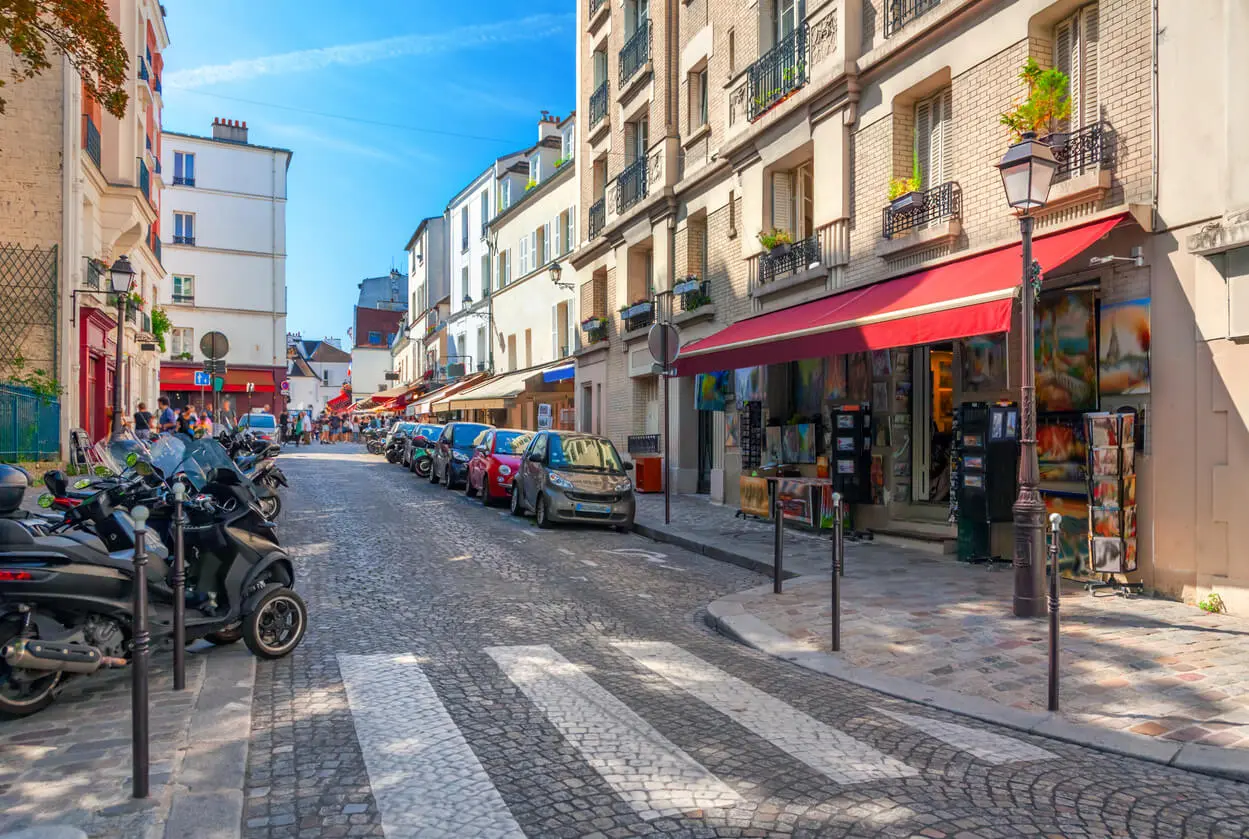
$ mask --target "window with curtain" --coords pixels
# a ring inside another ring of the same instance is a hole
[[[1071,131],[1099,121],[1099,24],[1098,5],[1094,3],[1083,7],[1055,26],[1054,33],[1054,66],[1069,76],[1072,107],[1069,123],[1061,127]]]

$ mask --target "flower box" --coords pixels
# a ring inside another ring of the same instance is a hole
[[[893,199],[890,203],[890,209],[892,213],[897,213],[906,212],[918,209],[922,207],[924,203],[924,193],[920,191],[909,191]]]
[[[644,300],[633,304],[621,310],[620,315],[626,320],[634,318],[648,313],[652,311],[653,305],[652,301]]]
[[[580,325],[583,332],[589,332],[595,329],[606,325],[606,319],[599,317],[593,317],[583,320]]]
[[[701,280],[696,277],[690,277],[676,284],[673,288],[673,294],[678,295],[682,295],[697,291],[701,288]]]

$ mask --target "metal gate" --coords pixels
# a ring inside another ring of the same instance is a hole
[[[44,396],[18,384],[17,377],[38,374],[48,383],[55,381],[57,373],[58,340],[57,245],[46,248],[26,248],[10,243],[0,243],[0,407],[0,461],[54,459],[59,455],[60,401],[55,397]]]

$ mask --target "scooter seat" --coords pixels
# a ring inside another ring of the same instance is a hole
[[[0,519],[0,544],[7,545],[34,545],[34,538],[26,528],[14,521],[7,519]]]

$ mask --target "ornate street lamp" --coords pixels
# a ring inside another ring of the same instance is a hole
[[[1036,439],[1034,330],[1035,291],[1032,280],[1034,275],[1039,276],[1039,266],[1034,266],[1032,254],[1033,212],[1045,206],[1058,164],[1049,146],[1038,141],[1032,132],[1025,132],[1018,143],[1011,146],[998,165],[1009,205],[1018,211],[1022,238],[1022,278],[1021,349],[1022,359],[1021,398],[1021,443],[1017,500],[1013,504],[1014,540],[1013,566],[1015,570],[1013,612],[1017,617],[1038,617],[1045,614],[1045,540],[1044,525],[1045,507],[1039,493],[1039,469]]]
[[[111,430],[113,434],[119,434],[123,428],[124,407],[123,402],[123,377],[122,373],[123,361],[124,321],[128,299],[133,283],[135,272],[126,255],[122,255],[112,265],[109,272],[110,288],[117,301],[117,322],[116,355],[114,375],[114,407]]]
[[[562,272],[562,267],[558,261],[553,261],[550,266],[549,271],[550,278],[554,286],[560,289],[572,291],[574,287],[572,283],[567,283],[561,282]]]

